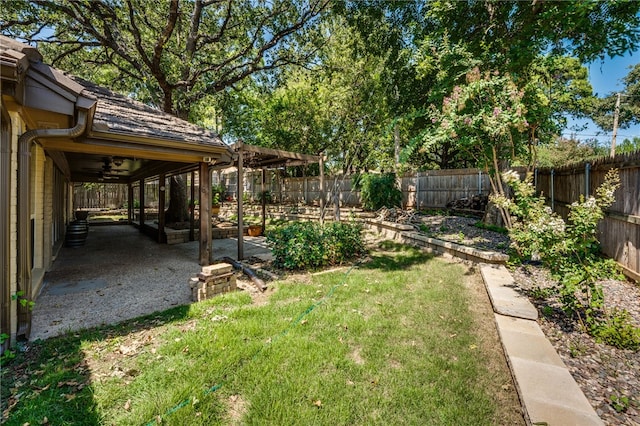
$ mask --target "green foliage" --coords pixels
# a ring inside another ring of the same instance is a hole
[[[221,184],[217,184],[219,185],[212,185],[211,190],[212,201],[212,205],[216,206],[219,205],[222,200],[224,200],[224,195],[226,191],[225,185]]]
[[[630,405],[630,401],[628,397],[624,395],[618,395],[612,394],[610,397],[610,403],[614,410],[619,413],[626,412]]]
[[[635,351],[640,350],[640,328],[634,326],[628,311],[615,309],[614,311],[608,314],[605,319],[593,323],[590,328],[591,334],[595,336],[598,341],[620,348],[629,349]]]
[[[636,64],[623,80],[625,85],[624,89],[620,92],[620,102],[618,116],[618,123],[619,127],[624,129],[634,124],[640,124],[640,64]],[[613,93],[606,97],[598,99],[591,111],[590,116],[597,125],[602,129],[606,131],[612,131],[613,127],[615,108],[618,98],[618,93]]]
[[[496,201],[509,210],[516,218],[510,231],[513,246],[521,259],[540,259],[559,281],[558,293],[563,309],[567,314],[576,316],[583,327],[595,337],[613,346],[637,349],[640,341],[640,330],[631,323],[628,314],[624,311],[606,312],[603,292],[599,280],[612,277],[620,277],[618,266],[612,259],[606,259],[601,256],[597,233],[598,222],[604,218],[604,211],[615,201],[614,194],[620,183],[618,172],[614,168],[606,174],[604,182],[597,189],[595,195],[571,204],[567,223],[544,204],[544,197],[535,196],[531,174],[522,182],[516,172],[505,172],[503,178],[513,189],[515,195],[514,200],[497,197]]]
[[[39,48],[47,60],[56,66],[93,81],[109,85],[113,88],[185,119],[197,119],[192,112],[205,114],[217,94],[255,73],[275,69],[289,63],[305,63],[323,37],[315,30],[320,16],[328,5],[328,1],[308,2],[289,1],[256,3],[246,0],[220,3],[196,1],[178,2],[117,1],[99,0],[84,2],[61,0],[55,2],[3,1],[3,18],[0,29],[4,33],[30,41],[39,40]],[[40,33],[45,26],[52,31],[45,37]],[[9,9],[4,20],[5,4]]]
[[[35,305],[35,302],[24,297],[24,292],[22,291],[15,292],[17,293],[11,295],[11,300],[16,301],[23,307],[30,309],[28,310],[32,310]]]
[[[360,224],[354,223],[330,222],[322,226],[316,223],[308,222],[293,222],[293,223],[267,231],[267,242],[271,248],[274,258],[274,265],[290,270],[315,268],[323,266],[341,264],[364,253],[365,249],[362,237],[362,228]]]
[[[7,349],[0,355],[0,366],[4,365],[7,362],[15,358],[16,356],[15,350]],[[10,337],[9,335],[5,333],[1,333],[0,336],[0,346],[2,346]]]
[[[479,221],[472,226],[482,229],[483,229],[502,234],[507,234],[510,232],[506,228],[494,225],[488,224],[483,223],[485,222]]]
[[[273,197],[271,191],[267,190],[263,191],[261,191],[258,195],[258,199],[262,204],[263,198],[266,204],[267,203],[268,204],[273,202]]]
[[[575,139],[567,139],[561,138],[551,143],[537,147],[537,167],[544,167],[557,168],[574,163],[591,161],[609,153],[608,149],[598,146],[597,140],[582,142]]]
[[[402,193],[397,184],[395,173],[379,174],[366,173],[359,176],[355,181],[355,187],[359,189],[362,202],[364,209],[374,211],[384,207],[399,207],[402,203]]]

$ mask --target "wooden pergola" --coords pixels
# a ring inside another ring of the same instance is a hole
[[[244,168],[258,169],[262,169],[262,190],[264,193],[265,187],[265,171],[269,169],[275,169],[283,167],[306,165],[312,163],[318,163],[320,172],[320,208],[322,213],[324,210],[325,196],[324,181],[324,159],[322,155],[313,155],[303,154],[281,150],[249,145],[239,141],[230,147],[235,153],[234,164],[237,168],[237,193],[238,225],[238,260],[242,260],[244,256],[243,225],[243,174]],[[266,197],[262,197],[262,229],[265,230],[266,210]],[[322,223],[323,217],[321,212],[320,220]]]

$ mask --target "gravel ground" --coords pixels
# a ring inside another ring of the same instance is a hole
[[[590,336],[582,331],[562,313],[557,301],[552,299],[546,300],[536,299],[533,295],[540,293],[539,289],[551,289],[556,284],[545,269],[537,266],[525,265],[512,270],[516,284],[532,301],[538,308],[540,315],[539,324],[547,337],[561,357],[571,373],[598,414],[607,425],[640,425],[640,352],[619,349],[597,342]],[[481,229],[473,226],[479,219],[451,216],[414,216],[412,223],[417,226],[422,225],[422,231],[429,236],[486,250],[505,252],[510,241],[506,235]],[[627,281],[605,280],[601,282],[608,308],[626,309],[635,323],[640,327],[640,286]],[[612,399],[626,397],[629,401],[624,411],[616,411]]]

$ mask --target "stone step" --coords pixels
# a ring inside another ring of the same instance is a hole
[[[525,295],[518,293],[515,289],[515,283],[512,276],[504,265],[482,265],[480,268],[489,296],[495,312],[504,315],[533,320],[538,319],[538,314],[537,310]]]

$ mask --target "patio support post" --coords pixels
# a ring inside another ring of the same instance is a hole
[[[266,172],[264,166],[261,170],[261,186],[262,198],[261,202],[262,212],[262,235],[264,235],[266,223],[266,201],[265,186],[266,178],[265,174]]]
[[[158,235],[157,239],[158,243],[162,243],[166,242],[165,233],[165,189],[166,181],[165,174],[159,174],[158,197]]]
[[[307,182],[306,169],[307,165],[306,163],[302,166],[303,182],[303,200],[305,205],[309,204],[308,203],[307,192]]]
[[[238,220],[238,233],[237,260],[243,260],[244,256],[243,251],[243,196],[244,189],[243,184],[243,146],[240,141],[238,150],[237,181],[237,196],[238,214],[237,212]]]
[[[133,208],[134,200],[133,191],[133,187],[131,183],[127,183],[128,191],[128,202],[127,206],[128,214],[128,224],[131,225],[133,224]]]
[[[324,170],[324,156],[322,153],[319,160],[320,178],[320,224],[322,225],[324,221],[325,207],[325,193]]]
[[[200,225],[199,248],[199,263],[203,266],[211,264],[211,240],[212,236],[211,219],[211,178],[208,163],[204,162],[200,162],[199,174],[200,194]]]
[[[190,177],[191,177],[190,196],[189,206],[190,218],[189,237],[189,241],[195,241],[195,173],[196,172],[192,171]]]
[[[142,233],[145,219],[144,216],[145,193],[145,187],[144,178],[140,179],[139,192],[140,203],[139,208],[139,220],[140,230]]]

